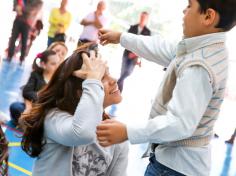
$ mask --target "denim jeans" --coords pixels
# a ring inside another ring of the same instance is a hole
[[[47,46],[48,48],[54,41],[54,37],[48,37]]]
[[[124,91],[123,90],[124,80],[133,73],[137,60],[138,59],[129,59],[127,55],[125,53],[123,54],[122,63],[120,77],[117,82],[120,92]]]
[[[143,176],[184,176],[184,175],[169,168],[163,165],[158,162],[157,161],[154,154],[153,153],[149,159],[150,163],[149,163],[145,172],[145,175]]]
[[[25,104],[21,102],[15,102],[11,104],[9,110],[10,108],[10,114],[12,122],[14,125],[18,125],[18,120],[20,117],[22,112],[23,113],[25,109]]]

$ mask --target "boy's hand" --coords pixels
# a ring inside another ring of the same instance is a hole
[[[100,43],[101,45],[105,45],[110,43],[114,44],[118,44],[120,41],[121,33],[119,32],[109,30],[101,29],[100,28],[98,35],[99,35]]]
[[[109,119],[104,121],[99,125],[97,126],[97,130],[96,132],[98,141],[101,146],[106,147],[111,145],[116,144],[123,142],[128,139],[127,132],[125,124],[122,123],[118,121]]]

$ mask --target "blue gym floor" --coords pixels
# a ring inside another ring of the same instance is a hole
[[[22,86],[21,82],[24,78],[28,76],[28,74],[27,73],[24,77],[25,71],[24,73],[24,68],[19,66],[17,63],[10,63],[10,64],[4,61],[3,62],[0,69],[0,111],[8,115],[9,114],[8,110],[9,106],[9,104],[19,99],[21,93],[20,91],[20,87]],[[9,160],[9,168],[10,176],[24,176],[31,175],[31,174],[33,159],[26,155],[22,150],[20,144],[21,138],[21,134],[19,130],[15,129],[11,122],[8,122],[5,127],[2,127],[5,129],[5,133],[9,142],[10,157]]]

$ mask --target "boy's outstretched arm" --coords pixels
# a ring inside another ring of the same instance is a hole
[[[121,143],[127,140],[128,138],[127,132],[126,125],[120,122],[115,120],[110,120],[110,119],[102,122],[101,124],[97,126],[97,130],[96,132],[98,141],[101,146],[106,147],[114,144]]]
[[[108,43],[116,44],[120,43],[124,48],[129,50],[141,57],[142,57],[150,61],[152,61],[165,67],[167,67],[172,60],[175,56],[176,50],[176,45],[169,42],[159,35],[151,36],[145,36],[128,33],[123,33],[104,29],[100,29],[99,31],[99,35],[100,43],[103,45],[110,44]]]
[[[161,115],[137,126],[137,124],[130,124],[124,125],[124,124],[114,120],[107,121],[97,127],[97,134],[99,142],[103,146],[107,146],[118,143],[122,142],[128,139],[132,144],[147,143],[145,142],[154,143],[163,143],[185,139],[189,137],[193,134],[199,123],[203,115],[207,108],[213,93],[213,90],[208,72],[204,68],[200,66],[195,66],[185,69],[179,78],[173,91],[172,98],[168,104],[167,111],[166,115]]]

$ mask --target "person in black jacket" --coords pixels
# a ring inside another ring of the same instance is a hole
[[[140,63],[140,62],[138,63],[138,56],[130,51],[129,50],[125,50],[123,54],[121,71],[120,76],[120,77],[118,80],[118,85],[121,92],[123,91],[123,87],[124,81],[133,71],[136,64],[141,64]],[[146,35],[150,36],[151,35],[151,31],[146,27],[146,25],[148,21],[149,14],[145,11],[140,14],[140,18],[139,23],[135,25],[131,25],[131,26],[128,31],[130,33],[136,34],[139,35]]]
[[[60,59],[56,52],[51,50],[47,50],[42,53],[38,54],[34,61],[33,66],[33,71],[32,71],[29,79],[25,86],[23,88],[23,93],[24,103],[22,102],[15,102],[10,105],[10,113],[11,119],[13,124],[16,125],[18,124],[18,120],[22,113],[30,110],[32,106],[32,103],[36,101],[37,99],[37,92],[45,86],[49,81],[60,63]]]

